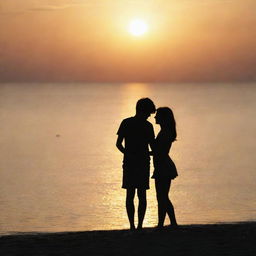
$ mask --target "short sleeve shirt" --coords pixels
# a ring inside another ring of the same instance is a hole
[[[124,137],[125,145],[124,163],[133,162],[140,162],[149,161],[150,157],[149,156],[149,148],[148,146],[150,142],[154,140],[154,132],[152,124],[146,120],[142,120],[136,117],[131,117],[123,120],[118,130],[117,134]]]

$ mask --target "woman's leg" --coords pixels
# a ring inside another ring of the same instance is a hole
[[[171,185],[171,180],[169,180],[166,184],[165,193],[166,191],[166,210],[170,220],[170,223],[175,226],[177,226],[177,222],[176,220],[174,208],[172,203],[169,198],[169,192]]]
[[[169,217],[171,224],[176,226],[177,224],[175,215],[174,208],[169,198],[169,192],[171,184],[171,180],[169,179],[155,179],[156,189],[157,198],[158,204],[158,226],[161,227],[164,225],[164,222],[166,214],[167,213]]]
[[[130,229],[133,230],[135,229],[134,220],[134,211],[135,211],[134,207],[134,203],[135,189],[129,189],[128,187],[126,195],[126,208],[129,221],[130,225]]]
[[[164,197],[164,185],[162,180],[160,179],[155,179],[155,183],[156,193],[158,205],[158,227],[163,227],[166,214],[166,209]]]
[[[136,228],[141,229],[142,229],[143,222],[146,210],[147,205],[146,196],[146,189],[138,189],[137,192],[139,201],[138,210],[138,227]]]

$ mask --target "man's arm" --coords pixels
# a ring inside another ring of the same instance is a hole
[[[154,154],[155,144],[155,136],[153,127],[151,124],[151,130],[150,134],[151,132],[149,143],[150,147],[152,152],[150,152],[152,156]]]
[[[125,150],[125,148],[124,148],[122,143],[124,139],[124,136],[118,135],[117,141],[116,142],[116,146],[119,150],[121,152],[124,154]]]

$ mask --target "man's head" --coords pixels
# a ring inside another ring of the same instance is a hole
[[[155,113],[156,109],[154,104],[152,100],[148,98],[142,98],[137,102],[136,107],[136,115],[141,117],[147,119],[150,115],[151,114]]]

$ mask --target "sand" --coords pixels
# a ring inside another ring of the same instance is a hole
[[[145,256],[158,255],[190,255],[225,256],[229,255],[256,256],[256,222],[246,222],[244,223],[223,224],[201,225],[182,225],[176,230],[169,228],[159,231],[153,228],[146,228],[141,231],[132,232],[128,230],[96,231],[73,232],[59,233],[21,233],[10,235],[0,237],[0,256],[16,255],[29,256],[59,255],[63,256],[82,255],[94,256],[95,255],[126,255],[141,255]]]

